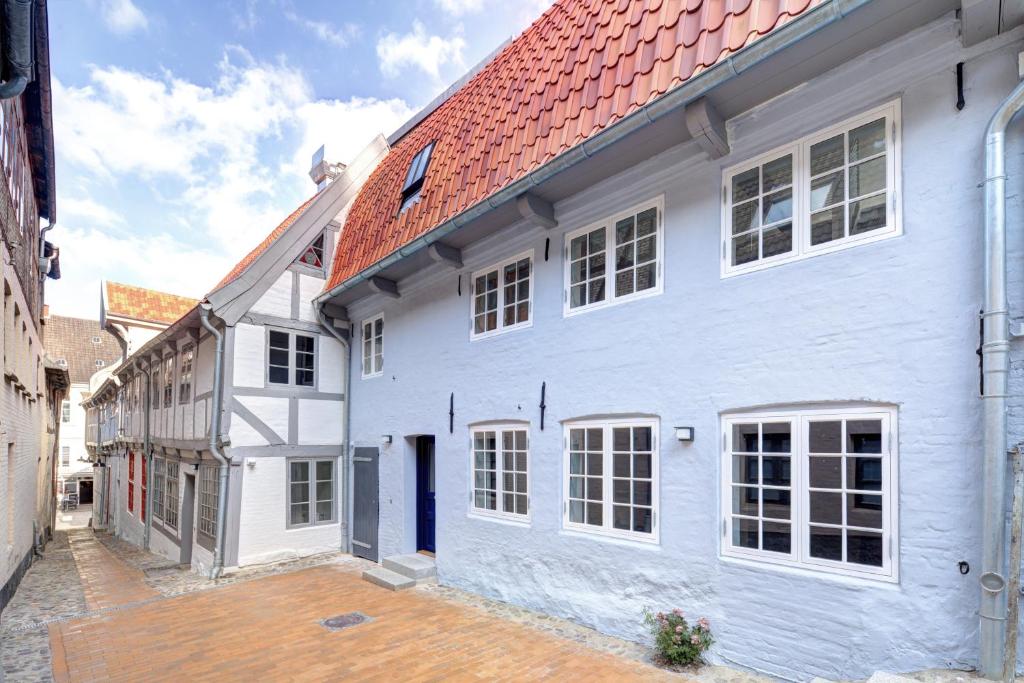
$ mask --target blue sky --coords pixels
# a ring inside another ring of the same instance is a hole
[[[49,238],[61,247],[62,279],[48,285],[47,298],[54,313],[90,317],[99,315],[99,280],[108,279],[199,297],[315,188],[307,175],[312,153],[324,143],[331,161],[349,161],[376,133],[388,134],[512,34],[520,32],[550,4],[550,0],[395,0],[388,2],[333,0],[53,0],[49,2],[59,222]]]

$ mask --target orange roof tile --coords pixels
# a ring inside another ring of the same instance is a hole
[[[187,313],[199,303],[195,299],[124,284],[109,281],[105,283],[106,293],[106,315],[126,318],[134,320],[170,325]]]
[[[213,289],[218,290],[232,281],[254,262],[267,248],[287,230],[318,195],[314,195],[307,200],[294,211],[280,224],[259,244],[240,261],[235,266]]]
[[[455,93],[404,136],[372,173],[348,213],[327,288],[333,287],[607,127],[807,10],[822,0],[559,0]],[[436,142],[419,202],[397,216],[402,187],[411,159],[432,140]]]

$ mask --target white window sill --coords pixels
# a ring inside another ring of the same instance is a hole
[[[660,540],[656,537],[650,538],[628,537],[618,535],[600,531],[579,530],[574,528],[563,528],[558,533],[563,536],[613,544],[636,549],[642,549],[648,551],[661,552]]]
[[[467,513],[468,519],[490,522],[523,528],[531,528],[531,521],[529,516],[516,516],[497,514],[490,514],[473,511]]]
[[[899,589],[898,576],[856,571],[852,569],[814,565],[798,564],[790,561],[765,557],[760,558],[723,553],[718,557],[723,564],[756,571],[766,571],[786,574],[791,576],[842,583],[847,585],[876,588],[889,587],[895,590]]]
[[[869,232],[853,237],[848,237],[814,247],[806,246],[800,251],[781,255],[739,266],[730,266],[724,260],[720,278],[726,279],[810,259],[820,255],[829,254],[902,236],[902,230],[896,227],[892,227]]]
[[[627,303],[649,298],[663,294],[663,287],[660,283],[657,287],[642,292],[611,299],[603,302],[571,308],[567,305],[563,305],[563,318],[567,318],[595,311],[603,310]],[[661,277],[659,268],[659,278]]]
[[[533,323],[532,318],[528,321],[507,327],[502,327],[494,330],[477,334],[471,331],[470,336],[470,341],[473,342],[489,339],[517,331],[531,328]]]
[[[292,526],[286,525],[285,532],[294,532],[334,527],[340,526],[338,521],[334,521],[332,522],[323,522],[312,524],[296,525]]]
[[[365,380],[380,377],[382,377],[384,373],[383,374],[383,371],[375,373],[366,375],[361,375],[361,379]]]

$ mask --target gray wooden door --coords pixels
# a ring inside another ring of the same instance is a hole
[[[180,553],[179,560],[180,564],[190,564],[192,555],[195,494],[195,475],[186,474],[184,478],[184,487],[182,491],[182,504],[179,525],[181,532]]]
[[[375,562],[379,560],[378,555],[379,478],[378,465],[379,449],[375,447],[355,447],[353,461],[353,508],[352,554]]]

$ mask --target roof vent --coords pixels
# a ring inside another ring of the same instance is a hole
[[[311,169],[309,173],[311,178],[317,186],[317,190],[321,191],[333,180],[345,170],[346,165],[342,163],[333,163],[326,160],[325,155],[325,146],[323,145],[313,154]]]

